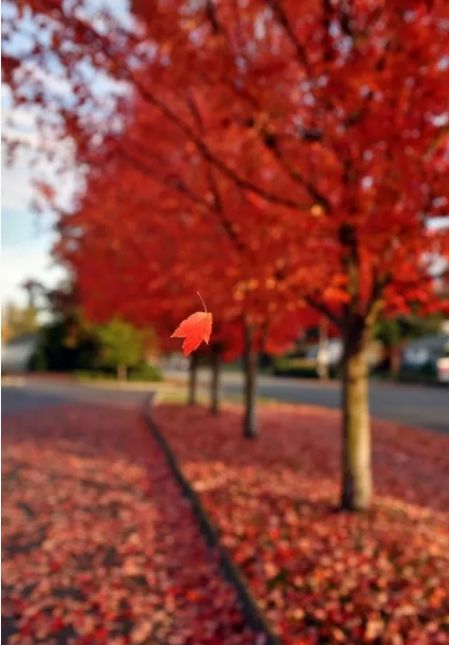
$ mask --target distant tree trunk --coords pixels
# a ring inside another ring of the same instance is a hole
[[[370,423],[369,412],[368,381],[368,367],[365,335],[362,321],[355,325],[349,325],[344,337],[343,378],[343,475],[341,504],[343,509],[352,510],[364,510],[370,506],[372,487]]]
[[[392,378],[396,378],[400,375],[401,361],[401,350],[400,346],[396,344],[397,345],[391,345],[388,349],[388,353],[389,373]]]
[[[221,362],[220,349],[219,345],[216,344],[211,346],[211,371],[210,394],[210,410],[213,415],[217,415],[219,413],[220,387],[220,380]]]
[[[195,406],[197,403],[197,371],[198,361],[197,356],[194,352],[190,357],[189,368],[188,394],[188,405]]]
[[[244,408],[245,406],[244,415],[243,433],[246,438],[255,438],[259,434],[257,425],[256,412],[257,378],[257,371],[258,355],[255,348],[254,335],[254,329],[249,323],[245,323],[244,332],[244,352],[243,356],[244,360]]]
[[[117,379],[120,381],[126,381],[127,379],[127,366],[123,364],[121,364],[117,366],[116,375],[117,373]]]
[[[329,352],[328,329],[328,325],[327,320],[323,318],[320,320],[319,331],[319,338],[317,358],[317,369],[319,378],[326,381],[329,377]]]

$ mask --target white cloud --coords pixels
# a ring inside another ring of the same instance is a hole
[[[21,247],[7,247],[2,249],[1,266],[1,286],[2,304],[9,300],[22,303],[26,301],[25,291],[21,289],[21,285],[25,280],[32,278],[43,282],[45,286],[50,287],[55,286],[65,275],[63,268],[54,264],[49,255],[49,244],[36,245],[32,246],[29,245]]]
[[[51,227],[55,220],[55,213],[46,212],[34,217],[30,207],[37,196],[32,181],[38,180],[54,187],[56,191],[57,208],[68,209],[70,206],[80,172],[72,165],[72,150],[68,142],[59,140],[56,136],[48,136],[48,131],[42,129],[37,118],[39,109],[28,106],[12,106],[11,98],[6,90],[2,95],[2,133],[5,141],[21,143],[15,150],[12,163],[8,165],[3,145],[1,200],[2,204],[2,230],[1,279],[0,286],[2,301],[11,300],[24,303],[26,296],[21,284],[27,279],[32,278],[43,282],[45,286],[53,287],[65,276],[65,270],[54,263],[50,254],[55,237]],[[57,173],[57,169],[62,167],[72,169],[62,175]],[[62,91],[66,89],[63,84],[56,88]],[[46,155],[50,150],[52,160]]]
[[[67,171],[63,175],[57,174],[58,161],[52,162],[41,156],[36,158],[36,152],[31,148],[22,147],[17,150],[12,164],[2,168],[2,208],[17,210],[29,210],[33,199],[36,196],[34,192],[33,180],[39,180],[55,187],[58,206],[64,209],[69,208],[76,186],[77,179],[75,171],[71,172]]]
[[[31,204],[33,193],[29,169],[24,163],[17,163],[12,167],[3,169],[2,174],[3,175],[1,196],[3,209],[9,209],[17,211],[25,211],[29,210]]]
[[[50,253],[55,236],[51,229],[55,217],[54,213],[44,213],[34,216],[31,212],[31,205],[35,197],[33,180],[38,179],[57,188],[58,206],[65,208],[69,207],[75,184],[75,174],[68,174],[62,178],[56,174],[56,161],[52,163],[38,153],[44,147],[38,143],[40,138],[34,117],[30,112],[22,109],[3,110],[4,136],[28,144],[17,149],[12,165],[2,166],[2,226],[1,287],[2,304],[8,300],[25,303],[26,295],[21,285],[26,279],[33,278],[41,281],[48,287],[55,286],[66,274],[61,267],[56,266],[51,258]],[[57,152],[64,151],[64,145],[59,144]]]

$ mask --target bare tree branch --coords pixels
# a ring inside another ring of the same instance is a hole
[[[217,217],[224,231],[237,250],[241,252],[245,251],[246,246],[237,234],[233,225],[228,219],[225,214],[222,200],[217,182],[214,174],[214,170],[210,163],[207,161],[206,172],[209,186],[213,199],[213,211]],[[191,92],[187,98],[188,105],[201,133],[202,133],[204,128],[203,121],[199,108]]]
[[[283,197],[272,192],[262,188],[241,176],[213,153],[207,144],[198,136],[195,133],[189,125],[161,100],[145,87],[134,77],[130,77],[130,81],[134,84],[143,98],[159,109],[164,116],[173,123],[185,134],[188,139],[194,143],[202,156],[216,167],[221,173],[232,181],[241,189],[257,195],[269,203],[279,205],[295,211],[309,208],[311,204],[303,204],[295,200],[288,197]]]
[[[343,325],[343,319],[332,311],[327,305],[318,299],[313,296],[305,296],[305,302],[318,311],[326,316],[337,328],[341,329]]]
[[[303,67],[308,71],[309,69],[309,63],[307,58],[306,51],[302,44],[300,43],[295,34],[292,26],[282,5],[280,0],[266,0],[267,5],[271,8],[280,25],[282,26],[288,38],[295,50],[298,59]]]

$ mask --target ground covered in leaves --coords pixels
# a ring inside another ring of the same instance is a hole
[[[157,446],[137,413],[90,406],[47,409],[6,417],[3,426],[3,642],[20,644],[45,643],[107,644],[146,643],[165,645],[243,645],[255,642],[255,636],[246,628],[233,591],[221,578],[214,558],[204,545],[187,502],[182,496]]]
[[[216,419],[203,408],[160,406],[155,412],[155,418],[177,454],[185,473],[193,484],[222,533],[223,540],[244,573],[261,607],[284,643],[298,645],[325,643],[374,643],[408,645],[449,643],[449,437],[383,422],[374,423],[374,465],[376,496],[373,509],[365,514],[337,513],[339,472],[339,420],[337,412],[287,405],[274,404],[261,410],[261,437],[255,441],[244,440],[240,435],[241,418],[238,409],[230,407]]]

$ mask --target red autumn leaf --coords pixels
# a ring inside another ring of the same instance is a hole
[[[212,314],[209,312],[196,312],[184,320],[183,320],[174,332],[171,337],[178,338],[184,338],[182,347],[184,356],[188,356],[192,352],[198,348],[203,341],[208,345],[212,327]]]

